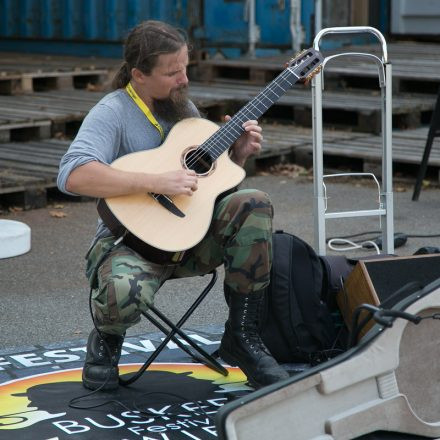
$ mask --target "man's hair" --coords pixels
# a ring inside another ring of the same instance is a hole
[[[187,40],[186,35],[183,30],[178,29],[166,23],[159,21],[150,20],[142,22],[132,29],[127,36],[124,47],[124,61],[114,78],[112,84],[113,88],[116,89],[125,87],[131,79],[131,69],[136,68],[146,75],[149,75],[154,67],[156,66],[159,55],[178,52],[183,46],[187,45]]]

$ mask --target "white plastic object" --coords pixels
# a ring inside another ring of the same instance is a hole
[[[12,220],[0,219],[0,258],[7,258],[21,255],[28,252],[31,247],[31,230],[29,226],[21,222]]]

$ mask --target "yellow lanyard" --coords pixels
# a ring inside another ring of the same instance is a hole
[[[161,137],[162,142],[164,139],[164,133],[163,129],[150,110],[147,105],[143,102],[134,89],[130,83],[128,83],[125,89],[129,95],[145,115],[151,123],[153,125],[154,125],[159,132]]]

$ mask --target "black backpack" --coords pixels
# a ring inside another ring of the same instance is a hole
[[[337,288],[339,275],[347,276],[352,267],[344,257],[332,257],[328,259],[318,256],[310,245],[298,237],[281,231],[276,231],[273,235],[273,261],[271,273],[271,282],[267,290],[264,303],[260,312],[260,336],[276,360],[283,363],[296,362],[319,363],[339,353],[338,334],[335,323],[334,312],[324,300],[333,296]]]

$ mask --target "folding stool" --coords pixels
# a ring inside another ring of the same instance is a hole
[[[224,376],[228,376],[228,371],[210,354],[200,347],[180,329],[183,325],[202,302],[214,285],[217,279],[217,270],[211,272],[212,278],[208,284],[184,314],[176,324],[170,320],[159,310],[154,306],[150,306],[149,310],[141,313],[166,336],[162,342],[148,358],[138,373],[127,379],[119,379],[123,385],[128,385],[134,382],[151,364],[158,356],[169,342],[172,341],[193,358],[193,359],[206,365]],[[193,349],[196,353],[192,351],[176,338],[176,334]],[[165,327],[164,322],[169,328]]]

